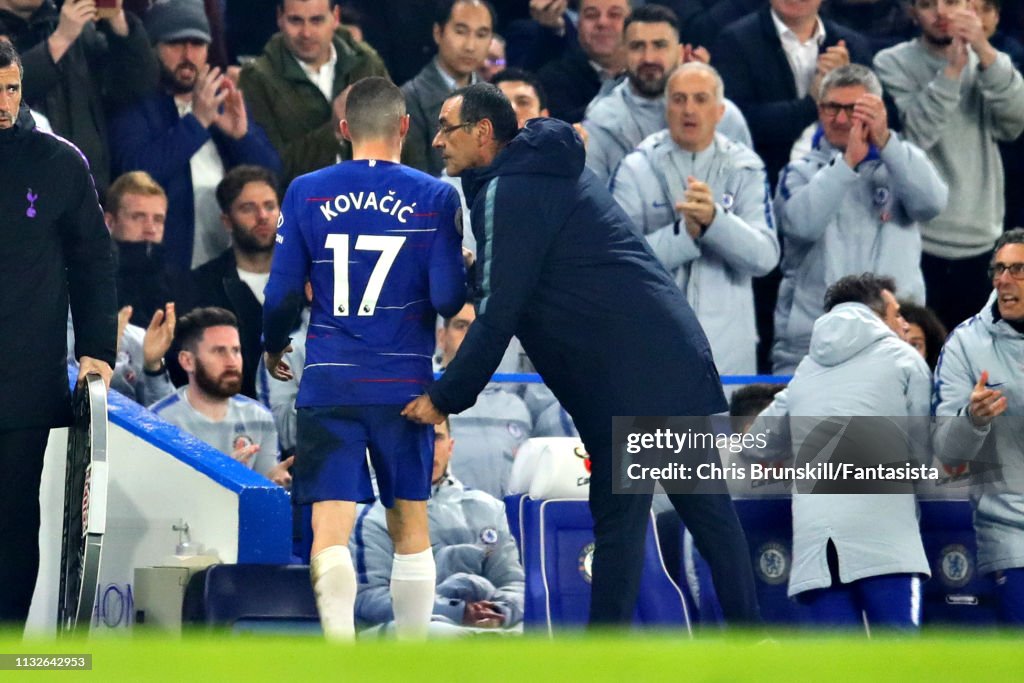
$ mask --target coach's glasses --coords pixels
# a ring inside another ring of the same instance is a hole
[[[453,132],[461,128],[466,128],[475,125],[475,122],[462,122],[464,123],[448,125],[439,124],[435,134],[448,139]]]
[[[987,268],[990,279],[995,280],[1008,271],[1011,277],[1016,280],[1024,280],[1024,263],[1014,263],[1010,264],[996,263]]]

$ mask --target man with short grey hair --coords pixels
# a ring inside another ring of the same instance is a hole
[[[833,69],[823,80],[818,101],[819,123],[809,155],[788,165],[782,172],[775,197],[775,211],[784,242],[783,279],[775,312],[775,340],[773,346],[773,367],[775,374],[791,374],[808,350],[814,321],[823,313],[821,300],[827,288],[846,274],[870,272],[893,277],[903,297],[917,303],[924,303],[925,291],[920,266],[921,241],[919,223],[934,218],[945,206],[948,188],[927,156],[917,147],[889,129],[881,85],[873,72],[865,66],[853,64]]]
[[[666,87],[668,128],[649,137],[621,162],[610,184],[612,193],[687,297],[708,337],[719,371],[725,374],[752,374],[756,372],[756,334],[751,277],[767,274],[779,261],[779,245],[775,234],[764,164],[752,150],[715,131],[724,114],[723,85],[716,69],[700,62],[683,63],[670,76]]]

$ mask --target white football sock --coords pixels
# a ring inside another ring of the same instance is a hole
[[[394,615],[396,636],[402,640],[425,640],[432,613],[435,595],[436,569],[432,550],[428,548],[422,552],[404,555],[396,553],[393,560],[390,588]]]
[[[353,641],[355,637],[354,618],[354,606],[357,588],[355,571],[348,546],[332,545],[318,552],[311,560],[310,573],[320,619],[324,633],[328,640],[337,641]]]

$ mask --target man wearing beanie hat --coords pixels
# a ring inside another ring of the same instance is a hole
[[[55,132],[73,142],[86,157],[100,193],[104,193],[111,179],[106,114],[151,92],[156,83],[158,68],[140,20],[119,8],[113,18],[97,20],[96,0],[65,0],[59,11],[53,0],[0,0],[0,18],[10,39],[22,56],[25,70],[24,100],[48,118]]]
[[[217,67],[211,68],[207,61],[211,30],[201,0],[157,0],[146,14],[145,23],[161,66],[161,90],[120,112],[112,122],[114,168],[118,174],[138,169],[148,172],[167,191],[168,203],[164,242],[168,263],[178,269],[188,270],[206,263],[228,247],[227,235],[221,225],[214,189],[228,170],[240,164],[252,164],[279,171],[280,159],[261,128],[250,120],[242,93]]]

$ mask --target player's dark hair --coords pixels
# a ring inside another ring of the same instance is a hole
[[[451,19],[454,6],[460,3],[482,5],[488,10],[491,21],[492,30],[496,28],[497,24],[497,16],[496,11],[492,4],[487,0],[439,0],[435,6],[433,24],[442,29]]]
[[[236,316],[231,312],[221,307],[202,307],[194,310],[177,320],[174,342],[177,348],[194,353],[207,328],[221,326],[228,326],[238,328],[238,322]]]
[[[271,171],[261,166],[253,165],[240,165],[231,169],[218,184],[215,191],[217,201],[222,213],[228,214],[231,206],[241,193],[247,184],[253,182],[263,182],[272,188],[280,202],[280,198],[277,178]]]
[[[547,96],[543,86],[539,79],[532,73],[526,70],[515,67],[510,67],[499,72],[491,78],[490,83],[496,86],[503,82],[522,82],[528,85],[534,90],[539,102],[539,108],[542,110],[547,107]]]
[[[776,384],[758,383],[744,386],[733,393],[730,400],[729,415],[733,417],[741,417],[756,416],[771,403],[775,395],[785,388],[785,384]]]
[[[21,79],[24,77],[24,68],[19,54],[17,50],[9,39],[0,39],[0,68],[5,68],[13,65],[17,65]]]
[[[901,302],[900,313],[908,324],[915,324],[922,328],[925,338],[926,355],[925,359],[929,367],[934,370],[937,364],[942,347],[947,336],[947,330],[933,310],[927,307],[908,302]]]
[[[489,83],[477,83],[455,91],[447,99],[462,96],[461,123],[477,123],[486,119],[492,123],[495,141],[502,145],[510,141],[518,132],[518,121],[511,103],[500,89]]]
[[[370,139],[383,139],[398,135],[402,119],[406,114],[406,102],[402,91],[388,79],[380,77],[367,77],[356,82],[352,87],[347,98],[345,116],[350,134],[354,141]]]
[[[888,276],[882,276],[871,273],[863,273],[858,275],[849,275],[839,279],[828,288],[824,297],[824,308],[826,312],[843,303],[860,303],[866,305],[880,316],[885,316],[885,303],[882,297],[883,290],[887,290],[891,293],[895,293],[896,287],[894,279]]]
[[[731,426],[734,433],[743,433],[755,417],[771,404],[775,395],[786,387],[782,384],[773,384],[759,383],[744,386],[733,393],[730,399],[729,413]]]
[[[671,9],[662,5],[644,5],[633,10],[624,22],[624,32],[633,23],[666,23],[670,25],[678,38],[680,34],[680,26],[677,14]]]

